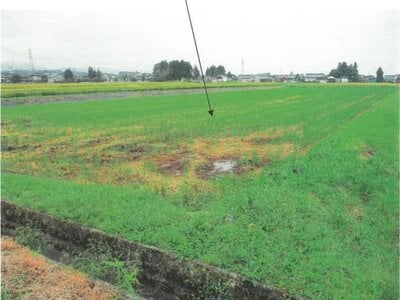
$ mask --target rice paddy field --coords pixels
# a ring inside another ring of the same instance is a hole
[[[398,147],[399,85],[281,85],[275,88],[210,93],[215,112],[214,118],[208,115],[204,94],[169,95],[121,99],[25,105],[2,108],[2,198],[35,210],[41,211],[138,242],[153,246],[245,275],[252,279],[287,290],[291,294],[317,299],[399,299],[398,238]],[[36,94],[38,89],[31,85],[20,93]],[[229,171],[215,167],[228,162],[233,167]],[[13,93],[19,93],[17,84]]]
[[[44,96],[49,95],[61,95],[72,94],[93,93],[116,92],[143,91],[181,89],[194,89],[204,87],[202,82],[178,82],[102,82],[98,83],[94,82],[70,83],[59,83],[11,84],[3,84],[1,88],[2,96],[8,98],[13,98],[38,95]],[[273,86],[279,84],[273,83],[255,83],[233,82],[213,83],[208,83],[208,88],[229,87],[254,87]]]

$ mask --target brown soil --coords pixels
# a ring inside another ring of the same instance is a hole
[[[88,146],[95,146],[103,144],[108,141],[112,139],[112,137],[107,137],[105,138],[101,137],[97,137],[92,139],[91,139],[86,142],[85,145]]]
[[[127,155],[129,160],[137,160],[144,156],[145,154],[149,152],[149,147],[150,146],[141,144],[135,143],[131,144],[119,144],[111,146],[111,149],[116,150],[120,152],[128,154]]]
[[[362,158],[368,159],[369,158],[375,155],[375,151],[373,149],[369,148],[364,148],[361,153]]]
[[[209,161],[209,162],[202,164],[196,167],[195,172],[198,177],[202,179],[208,179],[211,177],[211,173],[213,169],[213,161]]]
[[[255,145],[261,145],[272,142],[273,141],[277,139],[279,137],[273,136],[258,136],[260,137],[256,137],[249,139],[249,142]]]
[[[1,150],[3,151],[7,151],[5,152],[12,151],[23,151],[28,149],[29,147],[29,146],[25,144],[23,145],[8,145],[3,147],[2,145]]]
[[[168,155],[159,155],[152,158],[155,163],[159,172],[165,174],[172,176],[180,176],[183,174],[185,167],[184,158],[187,153],[188,152],[178,152],[180,153],[176,153]]]
[[[5,287],[9,292],[11,299],[91,299],[116,299],[120,298],[119,293],[109,287],[105,287],[102,283],[90,281],[85,275],[76,271],[64,268],[56,264],[37,254],[33,254],[29,249],[19,246],[15,241],[9,237],[1,237],[2,263],[1,267],[2,283],[2,287]]]

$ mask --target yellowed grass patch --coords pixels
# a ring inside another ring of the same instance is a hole
[[[241,163],[241,167],[236,169],[236,173],[257,172],[266,164],[274,160],[280,160],[300,151],[294,143],[283,139],[288,134],[302,136],[302,124],[286,128],[276,127],[267,130],[254,132],[244,136],[230,136],[209,138],[201,137],[191,140],[173,141],[170,146],[166,141],[147,136],[141,134],[142,126],[136,126],[124,130],[126,135],[114,136],[111,131],[103,131],[93,130],[90,134],[72,133],[72,127],[69,134],[50,139],[36,147],[30,146],[29,151],[11,151],[3,153],[6,159],[15,163],[7,168],[11,172],[22,174],[26,173],[46,177],[50,173],[57,177],[80,183],[87,182],[103,184],[122,185],[143,184],[163,193],[174,192],[184,187],[204,188],[211,183],[203,181],[208,177],[198,171],[211,168],[214,161],[225,159],[230,159]],[[247,161],[258,160],[246,168]]]
[[[23,297],[20,299],[114,299],[119,297],[119,293],[97,282],[92,282],[83,274],[73,270],[63,268],[49,261],[42,256],[33,254],[30,250],[22,247],[8,237],[2,237],[2,266],[1,270],[2,276],[2,286],[6,287],[11,295],[12,299],[18,295]]]

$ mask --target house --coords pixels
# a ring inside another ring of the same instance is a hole
[[[363,78],[365,78],[365,81],[371,83],[376,82],[376,77],[373,75],[367,75]]]
[[[336,83],[337,79],[336,78],[332,76],[328,76],[327,81],[329,83]]]
[[[277,82],[287,82],[288,80],[288,75],[282,74],[275,74],[277,75],[273,75],[274,81]]]
[[[305,76],[305,82],[312,82],[323,83],[327,81],[327,76],[325,74],[321,73],[306,73]]]
[[[37,82],[42,81],[42,79],[40,75],[33,74],[29,76],[29,81],[33,82]]]
[[[141,79],[141,73],[137,72],[124,71],[120,71],[118,74],[118,81],[136,81],[140,79]]]
[[[398,76],[400,75],[384,75],[383,77],[385,82],[394,83],[399,81],[395,81],[398,80]]]
[[[227,81],[227,77],[223,75],[217,75],[213,81],[214,82],[225,82]]]
[[[255,77],[255,81],[258,82],[272,82],[272,78],[270,73],[259,73],[261,74],[256,74]]]
[[[343,83],[348,83],[349,81],[347,77],[342,76],[340,79],[340,82]]]
[[[358,82],[367,82],[365,76],[361,74],[359,74],[358,77]]]
[[[296,76],[298,75],[290,74],[288,75],[287,76],[287,82],[294,83],[296,82]]]
[[[48,82],[51,83],[62,82],[64,81],[64,77],[61,74],[57,73],[53,73],[48,76]]]
[[[242,74],[238,75],[238,77],[239,81],[246,82],[254,82],[256,81],[256,77],[255,75],[247,74]]]

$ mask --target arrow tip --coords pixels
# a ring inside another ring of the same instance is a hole
[[[207,112],[211,115],[209,116],[213,116],[214,110],[210,109],[212,110],[210,110]]]

